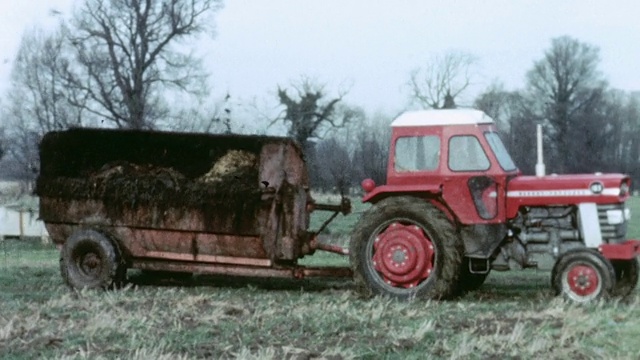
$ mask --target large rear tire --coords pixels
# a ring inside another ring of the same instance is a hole
[[[453,296],[457,285],[464,250],[452,224],[442,211],[423,199],[407,196],[383,199],[363,214],[353,231],[350,244],[350,258],[356,285],[363,296],[384,295],[402,299],[422,298],[431,299],[443,299]]]
[[[67,285],[74,289],[104,289],[117,287],[121,285],[126,275],[126,268],[121,262],[120,254],[117,247],[104,235],[94,230],[77,230],[64,243],[61,253],[60,266],[61,274]]]
[[[586,303],[602,299],[607,299],[612,295],[615,283],[616,275],[613,267],[610,261],[603,257],[599,252],[588,249],[578,249],[565,253],[556,263],[552,271],[552,283],[557,295],[561,295],[566,299],[578,303]]]
[[[613,260],[612,263],[615,273],[615,284],[612,295],[620,297],[624,297],[630,294],[637,286],[639,274],[639,269],[638,260],[635,258],[630,260]]]

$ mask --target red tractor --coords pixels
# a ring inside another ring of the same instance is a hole
[[[482,112],[475,110],[431,110],[406,113],[394,120],[386,185],[377,186],[370,178],[362,182],[366,194],[362,201],[374,204],[361,218],[353,233],[350,246],[351,261],[357,286],[367,294],[385,294],[400,298],[445,298],[479,288],[491,270],[508,270],[534,267],[551,271],[551,283],[556,292],[573,301],[584,302],[606,297],[627,295],[635,288],[638,278],[637,256],[640,252],[640,240],[626,240],[626,229],[631,213],[624,203],[630,196],[631,179],[623,174],[545,175],[542,160],[540,129],[538,139],[538,163],[535,176],[522,176],[500,140],[493,120]]]

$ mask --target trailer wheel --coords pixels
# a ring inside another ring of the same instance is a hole
[[[120,255],[116,246],[104,235],[94,230],[80,230],[73,233],[65,242],[62,249],[60,262],[61,274],[68,286],[75,289],[104,289],[118,287],[123,282],[126,272],[126,268],[120,261]]]
[[[613,260],[612,263],[615,273],[615,285],[613,291],[614,296],[624,297],[628,295],[637,287],[639,272],[638,260],[634,258],[630,260]]]
[[[585,303],[601,299],[607,299],[613,292],[616,277],[614,269],[611,263],[598,252],[587,249],[580,249],[574,251],[566,252],[556,263],[552,271],[552,282],[557,295],[562,295],[565,299],[580,303]]]
[[[437,299],[447,298],[453,296],[457,285],[460,267],[463,257],[463,247],[451,223],[444,213],[431,204],[419,198],[406,196],[385,199],[376,204],[364,214],[354,228],[350,244],[350,258],[357,288],[364,296],[379,295],[387,295],[402,299],[420,298]]]

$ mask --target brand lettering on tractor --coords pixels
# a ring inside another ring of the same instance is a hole
[[[588,196],[605,195],[612,196],[618,196],[621,190],[617,188],[607,188],[601,190],[597,192],[587,189],[575,189],[553,190],[525,191],[509,191],[507,194],[508,197],[561,197],[563,196],[567,197]]]

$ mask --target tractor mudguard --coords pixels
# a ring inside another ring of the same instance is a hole
[[[634,258],[640,255],[640,240],[628,240],[622,243],[612,244],[601,244],[598,248],[604,257],[610,260],[629,260]]]

